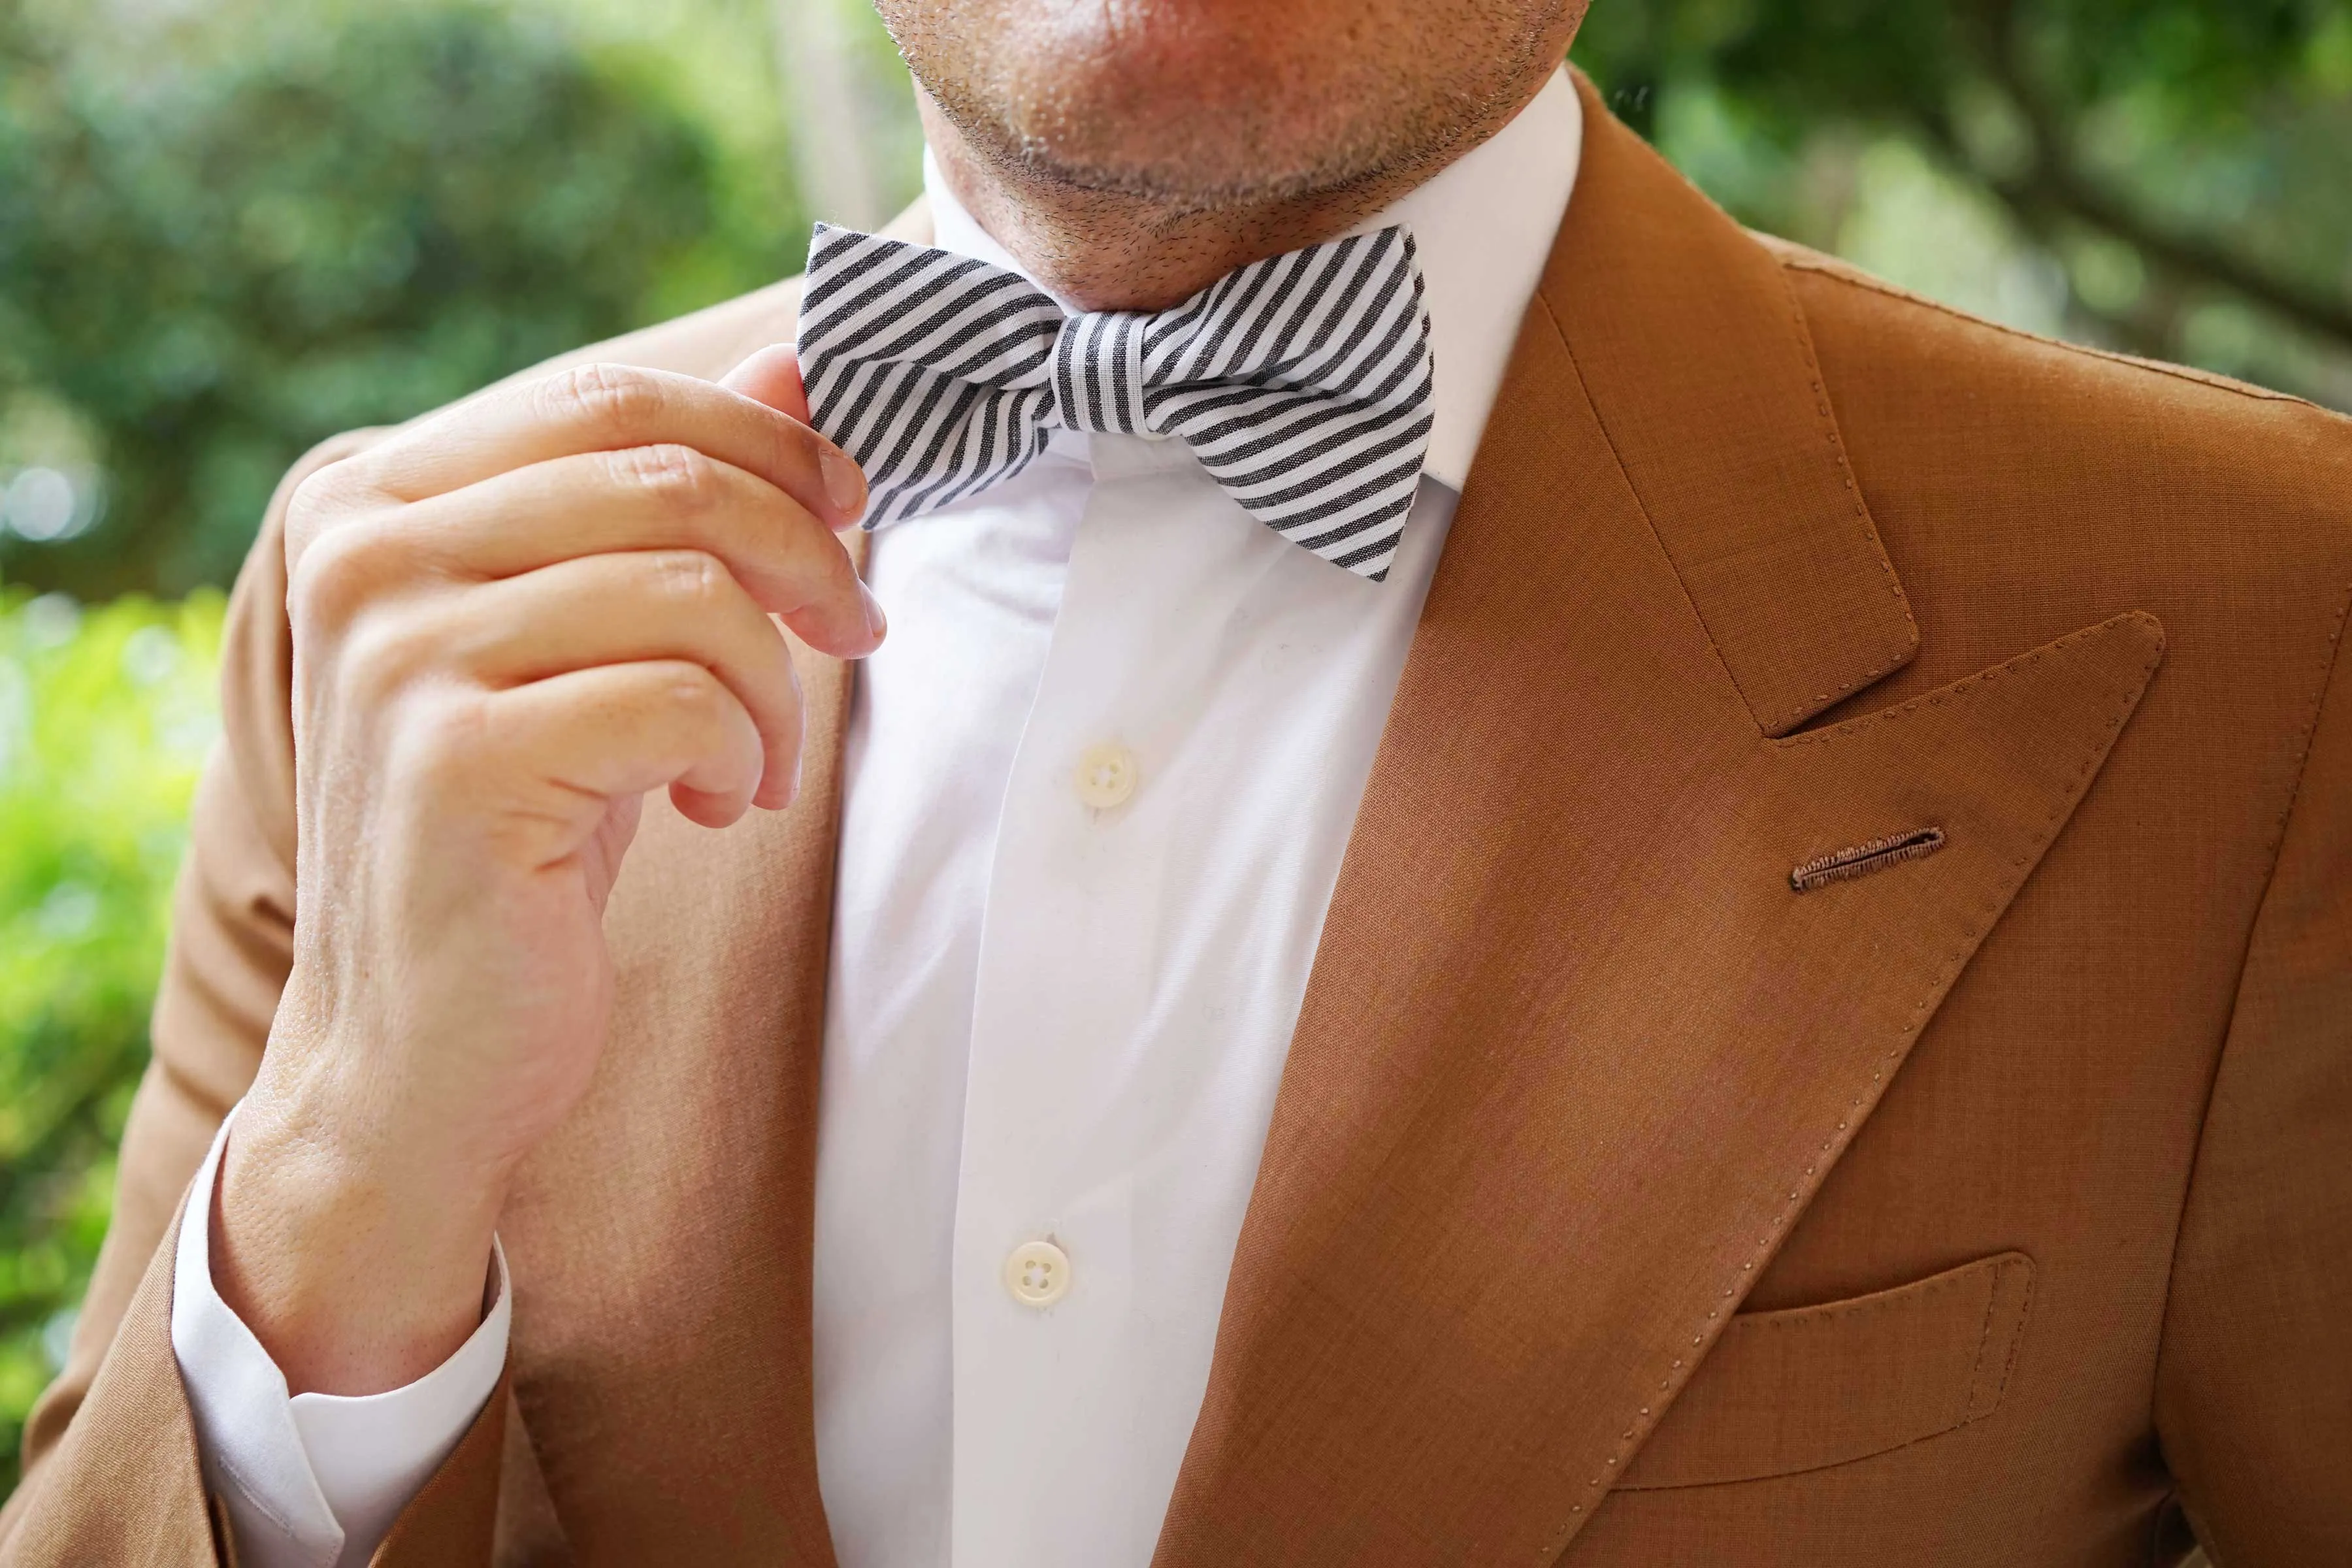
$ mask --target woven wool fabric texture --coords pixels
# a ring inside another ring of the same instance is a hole
[[[2352,1561],[2352,683],[2336,670],[2352,584],[2352,423],[2290,398],[2038,341],[1960,316],[1736,227],[1613,121],[1587,83],[1584,173],[1450,533],[1333,902],[1233,1275],[1209,1390],[1154,1557],[1156,1568],[1510,1563],[2124,1568],[2179,1559],[2184,1513],[2232,1568]],[[530,1163],[501,1225],[517,1294],[510,1383],[383,1549],[382,1563],[831,1564],[809,1404],[810,1197],[838,750],[850,671],[802,651],[809,768],[800,805],[709,834],[653,800],[610,909],[619,1015],[588,1100]],[[217,1562],[168,1328],[171,1215],[218,1119],[252,1078],[289,960],[294,856],[283,561],[274,510],[234,601],[226,660],[226,741],[200,793],[150,1073],[127,1133],[117,1215],[68,1366],[32,1422],[27,1481],[0,1520],[0,1565]],[[593,352],[712,376],[794,329],[788,285]],[[1798,894],[1792,866],[1925,823],[1948,835],[1937,853]]]

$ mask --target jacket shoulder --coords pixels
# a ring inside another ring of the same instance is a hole
[[[2264,404],[2307,409],[2342,426],[2345,437],[2352,439],[2352,422],[2304,398],[2201,369],[2073,342],[1997,322],[1901,287],[1841,258],[1760,231],[1750,233],[1781,264],[1805,304],[1809,321],[1820,315],[1857,317],[1876,314],[1881,320],[1902,320],[1917,331],[1933,324],[1952,334],[1969,339],[1979,352],[1997,361],[2050,357],[2054,368],[2070,369],[2091,384],[2130,384],[2141,375],[2161,378],[2150,390],[2161,394],[2162,383],[2174,383]]]
[[[1799,245],[1759,236],[1788,277],[1813,341],[1826,390],[1866,491],[1963,508],[1997,533],[2004,529],[1995,508],[2044,533],[2095,531],[2116,548],[2156,548],[2185,563],[2217,549],[2254,574],[2296,563],[2352,581],[2352,419],[2297,397],[2210,373],[2062,342],[1969,315]]]

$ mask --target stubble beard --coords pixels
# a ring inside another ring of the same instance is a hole
[[[1475,69],[1418,57],[1412,39],[1392,27],[1385,48],[1310,60],[1224,58],[1198,94],[1154,75],[1149,61],[1128,58],[1143,48],[1108,25],[1052,28],[1027,47],[1002,43],[1023,27],[977,25],[967,6],[883,0],[882,10],[917,80],[970,153],[1007,184],[1028,193],[1149,210],[1170,219],[1307,202],[1423,178],[1486,136],[1517,109],[1549,65],[1546,26],[1516,26],[1475,50]],[[1557,17],[1570,0],[1520,0],[1530,25]],[[1492,1],[1443,7],[1492,18]],[[1026,8],[999,1],[995,16]]]

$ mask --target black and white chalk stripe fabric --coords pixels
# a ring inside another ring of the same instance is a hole
[[[1410,233],[1395,226],[1267,258],[1239,269],[1166,312],[1066,314],[1052,298],[1014,273],[977,259],[820,224],[815,231],[801,304],[799,353],[815,427],[862,464],[869,482],[868,529],[924,514],[1013,478],[1038,455],[1055,428],[1181,438],[1234,500],[1284,538],[1370,579],[1385,577],[1412,506],[1431,426],[1432,373],[1423,290]]]

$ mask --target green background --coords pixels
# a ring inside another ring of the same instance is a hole
[[[58,1361],[108,1215],[113,1143],[138,1070],[189,790],[210,735],[221,598],[278,473],[307,445],[342,427],[400,419],[561,349],[721,299],[796,269],[841,127],[803,109],[812,69],[851,84],[874,201],[903,201],[919,183],[910,100],[884,36],[853,0],[426,0],[388,7],[342,0],[0,0],[0,1493],[12,1486],[21,1418]],[[1628,120],[1742,219],[1843,256],[1916,290],[2020,327],[2212,368],[2352,410],[2352,0],[1598,0],[1575,55]]]

